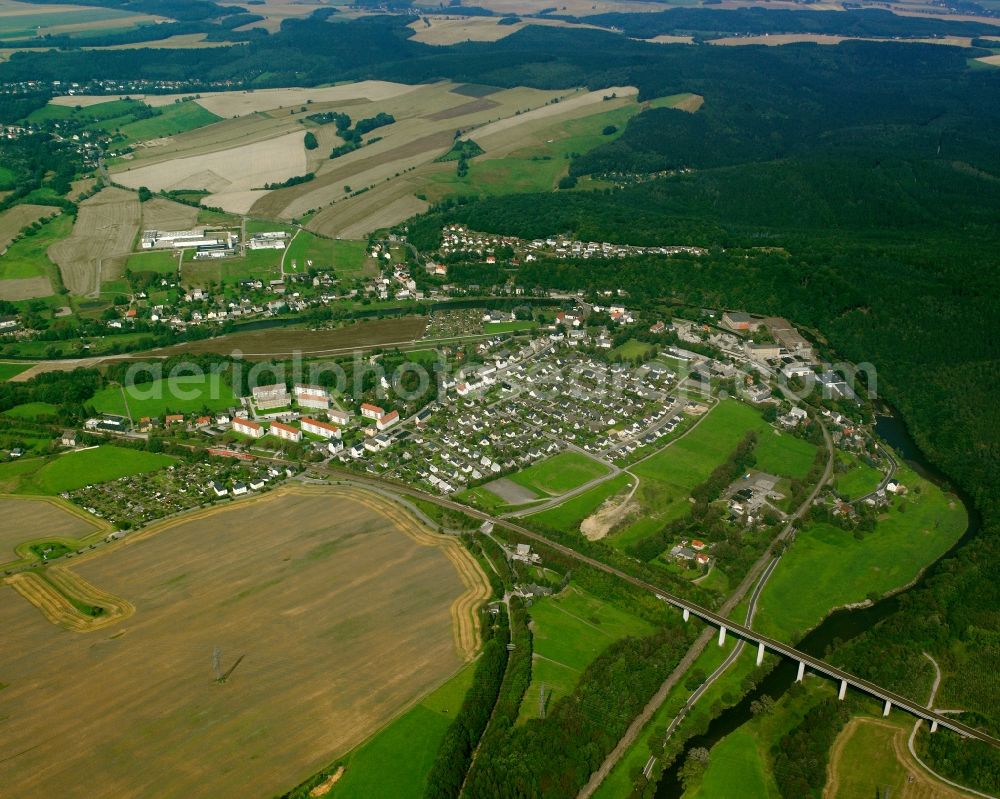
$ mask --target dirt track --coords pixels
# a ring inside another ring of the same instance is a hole
[[[907,749],[906,743],[907,731],[897,724],[867,717],[855,717],[850,720],[837,738],[831,751],[827,772],[827,782],[823,794],[823,799],[864,799],[870,792],[863,796],[856,791],[847,789],[843,784],[842,773],[844,768],[852,769],[854,765],[840,763],[849,739],[864,725],[881,728],[891,732],[891,755],[887,752],[872,752],[871,756],[876,758],[888,756],[895,757],[906,773],[906,779],[891,792],[895,799],[965,799],[973,795],[953,788],[934,779],[914,762]]]

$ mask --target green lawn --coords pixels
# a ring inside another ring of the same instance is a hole
[[[194,259],[194,251],[186,250],[182,267],[182,274],[186,283],[203,286],[210,282],[233,284],[245,279],[258,279],[265,281],[280,278],[280,266],[283,252],[279,250],[264,249],[248,252],[246,256],[220,259]]]
[[[16,363],[0,363],[0,382],[7,381],[27,370],[31,366],[30,364]]]
[[[151,383],[132,386],[126,389],[124,398],[121,386],[110,386],[98,392],[91,402],[98,412],[126,416],[130,410],[133,419],[161,417],[167,413],[193,413],[224,410],[237,404],[238,400],[229,384],[218,374],[197,376],[186,376],[156,380]]]
[[[653,345],[640,341],[634,339],[630,339],[618,347],[612,350],[612,354],[627,360],[637,359],[645,359],[654,349]]]
[[[552,508],[533,514],[529,518],[541,524],[569,532],[578,532],[581,522],[593,513],[609,498],[628,489],[633,478],[626,474],[620,474]]]
[[[563,451],[554,456],[508,476],[510,480],[529,489],[540,495],[559,495],[576,488],[596,478],[608,474],[610,470],[604,465],[576,451]]]
[[[15,406],[4,412],[5,416],[23,419],[32,419],[43,417],[54,416],[59,410],[57,406],[53,404],[42,402],[32,402]]]
[[[532,621],[534,657],[531,683],[525,695],[519,717],[521,721],[538,716],[540,689],[545,684],[546,705],[550,707],[560,697],[571,693],[584,669],[611,644],[627,636],[641,637],[653,633],[653,627],[643,620],[572,585],[556,596],[548,597],[533,604],[530,611]]]
[[[366,241],[344,240],[336,240],[320,237],[302,229],[294,238],[289,247],[285,263],[287,272],[299,271],[304,272],[310,268],[309,261],[313,262],[311,268],[319,270],[333,270],[342,275],[359,274],[363,271],[367,258],[367,245]],[[294,271],[291,267],[294,260],[296,265]]]
[[[459,501],[479,508],[489,513],[494,514],[504,512],[509,508],[508,504],[501,498],[490,491],[484,486],[477,487],[465,490],[455,495],[455,499]]]
[[[176,459],[170,456],[108,445],[103,445],[96,448],[78,451],[45,459],[40,458],[23,461],[18,469],[0,470],[0,485],[9,490],[5,483],[9,478],[18,478],[16,493],[53,495],[83,487],[87,485],[106,482],[127,476],[156,470],[175,463]]]
[[[532,320],[517,320],[508,322],[484,323],[484,333],[492,334],[530,330],[537,328],[537,323]]]
[[[372,797],[392,797],[396,799],[422,799],[429,772],[447,728],[458,711],[472,682],[475,665],[470,663],[451,679],[344,758],[345,772],[330,794],[338,799],[368,799]]]
[[[178,259],[177,252],[172,250],[156,250],[147,252],[133,253],[128,258],[126,268],[132,272],[154,272],[166,275],[172,275],[176,273],[178,268]]]
[[[894,500],[894,505],[879,520],[874,531],[857,540],[853,534],[824,523],[810,525],[800,532],[772,576],[762,594],[755,624],[761,631],[786,640],[794,640],[819,623],[831,608],[864,600],[872,591],[881,594],[909,583],[921,569],[941,556],[964,532],[968,520],[963,505],[908,469],[902,467],[898,477],[911,491],[907,497]]]
[[[803,480],[808,474],[816,455],[817,446],[803,439],[768,428],[758,430],[758,438],[755,450],[756,463],[755,468],[768,473]]]
[[[16,176],[14,172],[8,168],[0,165],[0,190],[9,189],[14,187],[14,183]]]
[[[60,214],[45,222],[39,231],[33,235],[24,237],[11,245],[0,260],[0,280],[37,277],[42,276],[53,276],[58,269],[48,258],[46,252],[50,245],[72,233],[73,218],[66,214]]]
[[[848,471],[838,474],[835,480],[835,488],[838,493],[848,499],[858,498],[866,495],[877,489],[883,476],[879,470],[874,468],[853,455],[842,452],[838,454],[838,458],[849,466]]]

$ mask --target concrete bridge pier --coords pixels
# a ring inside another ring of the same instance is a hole
[[[683,621],[686,622],[688,621],[690,617],[690,613],[689,609],[685,608],[684,607],[682,614]]]
[[[932,720],[930,728],[930,732],[932,733],[936,732],[938,725],[938,721],[936,720]]]
[[[718,645],[721,646],[724,644],[726,632],[726,626],[722,625],[719,630]]]
[[[804,676],[805,669],[805,665],[804,661],[800,661],[798,666],[798,670],[796,678],[796,682],[800,682],[803,680]]]
[[[891,707],[891,701],[887,699],[884,706],[883,713],[883,717],[887,717],[889,715]]]
[[[756,660],[756,666],[761,666],[764,657],[765,649],[764,645],[761,641],[758,645],[758,648]]]
[[[839,700],[844,700],[846,694],[847,684],[847,680],[841,680],[839,692],[838,697]]]

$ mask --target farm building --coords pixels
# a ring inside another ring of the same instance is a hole
[[[300,430],[278,422],[272,422],[270,426],[270,433],[284,440],[295,442],[300,442],[302,438],[302,434]]]
[[[337,426],[307,417],[302,417],[301,422],[301,427],[303,431],[328,439],[333,438],[340,438],[341,434],[340,430]]]

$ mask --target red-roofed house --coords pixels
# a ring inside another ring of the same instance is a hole
[[[233,422],[232,428],[235,432],[255,438],[261,438],[264,434],[264,428],[259,424],[248,419],[236,418]]]
[[[360,407],[361,415],[366,418],[378,420],[385,416],[386,412],[383,408],[367,403],[363,403]]]
[[[284,440],[295,442],[299,442],[303,439],[301,431],[297,429],[279,422],[272,422],[270,426],[270,433]]]
[[[399,415],[397,411],[394,410],[386,414],[376,421],[376,425],[379,431],[384,430],[395,424],[399,421]]]
[[[302,430],[312,434],[321,436],[326,439],[337,438],[341,437],[341,429],[334,425],[307,417],[302,417],[300,421]]]

